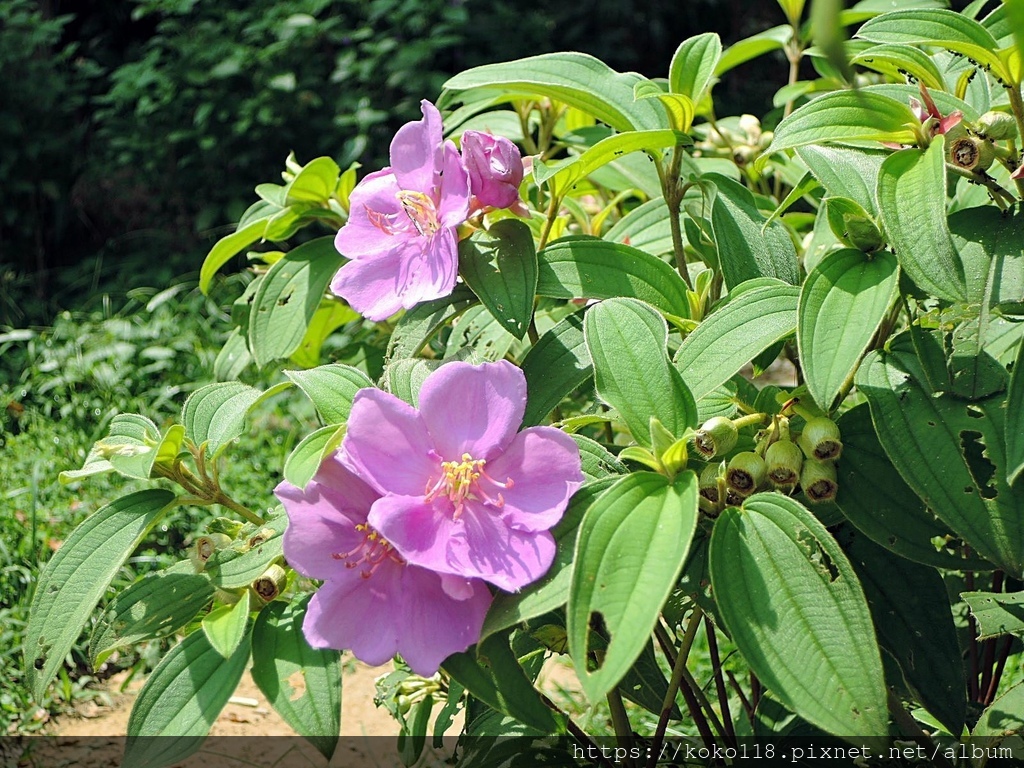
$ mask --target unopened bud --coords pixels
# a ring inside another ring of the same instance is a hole
[[[996,111],[989,111],[982,115],[976,123],[976,132],[982,137],[991,141],[997,141],[1013,139],[1017,137],[1017,127],[1014,119],[1010,114]]]
[[[803,453],[797,445],[788,440],[779,440],[768,447],[765,456],[765,460],[767,467],[767,477],[773,487],[791,489],[799,482],[800,474],[803,463]]]
[[[805,495],[810,502],[819,503],[834,500],[838,489],[836,467],[830,462],[804,461],[800,479],[800,483]]]
[[[970,136],[966,136],[957,139],[950,144],[947,153],[947,162],[956,167],[966,171],[977,172],[983,171],[990,167],[995,157],[990,145],[986,142]]]
[[[696,433],[694,439],[696,449],[704,458],[708,459],[726,454],[734,448],[738,439],[738,429],[730,419],[723,417],[713,417],[704,423]]]
[[[285,588],[287,581],[287,573],[280,565],[274,564],[269,567],[262,575],[252,582],[251,587],[253,591],[259,598],[265,602],[270,602],[277,598]]]
[[[799,443],[806,456],[819,462],[836,460],[840,457],[842,450],[839,427],[832,420],[825,417],[817,417],[808,420],[799,439]]]
[[[764,459],[750,450],[736,454],[730,461],[726,473],[726,481],[729,488],[742,498],[746,497],[754,493],[760,485],[764,482],[767,468]]]

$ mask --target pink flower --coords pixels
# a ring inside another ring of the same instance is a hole
[[[399,652],[413,671],[422,676],[432,676],[446,657],[477,643],[492,596],[483,581],[443,575],[407,563],[384,538],[367,523],[367,514],[379,495],[333,457],[326,460],[311,483],[303,490],[284,481],[274,490],[290,517],[284,537],[284,554],[289,564],[305,577],[325,580],[310,602],[303,624],[303,633],[312,647],[346,649],[369,665],[380,665]]]
[[[961,110],[956,110],[943,117],[923,83],[919,83],[919,88],[924,104],[911,96],[910,105],[921,122],[928,125],[931,135],[945,134],[952,128],[961,122],[963,116]]]
[[[419,394],[419,410],[378,389],[362,389],[355,397],[341,451],[342,461],[382,495],[372,506],[368,520],[408,562],[442,573],[481,579],[512,592],[539,578],[549,569],[555,553],[555,541],[549,531],[561,518],[571,496],[583,481],[579,451],[571,437],[552,427],[532,427],[517,433],[526,404],[526,381],[521,370],[505,361],[474,366],[463,362],[447,363],[427,377]]]
[[[519,188],[524,176],[524,165],[518,147],[506,138],[467,129],[461,137],[461,148],[465,165],[469,173],[471,191],[482,205],[498,208],[510,208],[520,203]]]
[[[1011,173],[1010,178],[1013,180],[1019,180],[1024,179],[1024,161]]]
[[[352,260],[340,269],[332,281],[332,290],[368,319],[381,321],[403,308],[448,295],[454,288],[458,267],[456,228],[469,214],[469,178],[454,143],[443,141],[441,115],[431,103],[422,101],[423,120],[408,123],[398,130],[390,146],[391,166],[368,175],[351,191],[349,219],[336,236],[335,245],[341,254]]]

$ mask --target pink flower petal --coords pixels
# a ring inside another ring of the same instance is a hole
[[[331,291],[346,300],[351,307],[370,320],[383,321],[403,308],[400,284],[404,260],[401,248],[375,256],[354,259],[342,267],[331,280]]]
[[[437,183],[442,163],[441,148],[443,140],[442,121],[440,114],[436,107],[427,100],[421,101],[422,120],[407,123],[398,130],[390,145],[390,156],[392,167],[402,189],[422,191],[431,194]]]
[[[441,663],[451,654],[464,651],[479,640],[484,620],[492,599],[490,592],[481,580],[464,580],[465,596],[456,600],[444,590],[442,582],[445,577],[412,565],[406,566],[402,586],[402,608],[399,652],[413,671],[420,676],[430,676],[436,673]]]
[[[401,236],[385,232],[380,226],[391,218],[405,229],[410,229],[408,217],[403,210],[396,194],[401,190],[390,168],[384,168],[363,178],[352,191],[350,198],[350,218],[337,234],[334,244],[340,253],[350,259],[366,255],[374,255],[392,248],[399,242]]]
[[[407,309],[415,306],[419,303],[444,297],[451,293],[455,286],[458,270],[458,256],[455,229],[440,229],[430,238],[421,237],[403,253],[405,269],[400,290],[402,305]]]
[[[353,401],[346,434],[341,447],[342,462],[381,493],[392,493],[423,496],[430,481],[439,475],[440,466],[425,426],[416,410],[396,397],[380,390],[367,388],[358,392]]]
[[[441,573],[457,574],[469,578],[480,578],[508,591],[515,591],[543,576],[550,566],[555,554],[554,538],[547,532],[533,533],[510,530],[492,508],[468,501],[459,519],[454,521],[450,502],[444,499],[431,504],[417,497],[391,495],[379,499],[371,509],[369,521],[395,548],[410,563]]]
[[[505,503],[503,509],[506,525],[521,531],[546,531],[556,525],[563,515],[570,498],[583,482],[579,449],[571,437],[556,428],[543,426],[529,428],[516,435],[503,454],[484,468],[489,476],[500,483],[511,477],[514,482],[512,487],[501,491]]]
[[[362,578],[357,570],[346,571],[342,568],[336,578],[326,581],[310,601],[303,624],[303,632],[310,645],[316,648],[349,649],[358,659],[372,666],[383,664],[398,653],[401,631],[394,601],[402,594],[402,572],[407,567],[386,561],[367,579]]]
[[[504,448],[514,437],[522,421],[526,402],[526,381],[521,370],[507,361],[474,366],[460,361],[445,364],[426,378],[420,392],[420,412],[435,445],[444,460],[457,461],[467,452],[474,459],[488,459]]]
[[[470,203],[470,179],[461,157],[453,142],[446,141],[443,148],[443,173],[438,210],[439,219],[443,227],[456,227],[464,222],[468,216]]]

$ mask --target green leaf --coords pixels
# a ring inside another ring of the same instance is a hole
[[[942,578],[936,570],[893,555],[864,536],[848,531],[849,542],[844,548],[864,589],[881,645],[898,662],[905,681],[921,703],[954,735],[963,732],[967,705],[964,667],[948,595]]]
[[[631,210],[616,222],[603,236],[607,241],[625,244],[644,252],[655,255],[671,253],[673,249],[670,221],[670,213],[662,197],[647,201]]]
[[[248,328],[249,346],[257,365],[261,367],[274,360],[286,358],[298,349],[318,308],[330,281],[345,261],[335,248],[333,237],[323,237],[299,245],[272,265],[257,289],[251,307]]]
[[[291,355],[290,362],[304,368],[311,368],[320,364],[320,354],[323,343],[338,328],[349,323],[363,320],[358,313],[340,300],[324,299],[309,322],[304,336],[298,347]]]
[[[618,131],[657,129],[667,127],[667,118],[660,107],[647,101],[634,101],[633,86],[643,78],[635,73],[617,73],[599,60],[587,54],[569,52],[547,54],[496,64],[481,66],[463,72],[448,80],[443,87],[448,91],[464,91],[477,88],[500,89],[529,96],[542,96],[563,102],[590,114]]]
[[[208,578],[195,572],[191,562],[185,561],[158,572],[147,574],[119,593],[107,607],[91,636],[89,653],[92,666],[96,670],[114,650],[142,642],[167,636],[184,626],[212,599],[215,591]]]
[[[876,543],[905,558],[930,566],[952,570],[983,570],[987,567],[984,561],[974,556],[964,557],[962,548],[952,549],[946,544],[955,539],[948,527],[939,521],[906,483],[887,456],[876,435],[867,403],[846,411],[838,420],[844,446],[842,460],[837,468],[839,489],[836,501],[846,518]]]
[[[957,211],[949,217],[949,228],[955,250],[963,264],[968,303],[998,307],[1010,314],[1024,314],[1024,217],[1023,212],[1004,213],[991,204]]]
[[[883,162],[891,153],[885,150],[825,145],[821,146],[809,145],[797,148],[796,153],[831,196],[852,199],[873,216],[877,215],[875,196],[879,171]]]
[[[694,397],[698,401],[724,383],[758,354],[780,340],[794,333],[797,325],[798,287],[779,284],[759,287],[744,292],[721,305],[711,314],[686,338],[675,356],[674,363]]]
[[[235,690],[249,661],[250,643],[248,635],[230,658],[226,659],[212,647],[203,632],[197,631],[188,636],[165,656],[147,680],[134,705],[128,722],[124,764],[145,768],[160,768],[177,762],[198,750],[221,710]]]
[[[345,427],[332,424],[315,431],[304,438],[289,455],[285,463],[283,474],[286,481],[300,488],[304,488],[313,478],[325,458],[337,450],[345,434]]]
[[[335,192],[339,182],[340,168],[334,160],[328,157],[319,157],[306,164],[286,187],[285,192],[287,205],[299,203],[314,203],[320,205],[326,205]]]
[[[125,560],[175,500],[174,494],[164,489],[147,489],[119,498],[92,514],[72,532],[42,570],[33,595],[24,637],[25,674],[37,701],[42,701],[48,684],[57,673],[107,587]]]
[[[62,472],[60,477],[62,484],[97,474],[114,471],[126,477],[138,479],[149,479],[158,455],[161,438],[158,428],[149,418],[136,414],[116,414],[111,420],[108,435],[96,443],[90,451],[81,469]]]
[[[503,630],[511,628],[561,607],[568,601],[573,556],[580,522],[587,509],[618,478],[608,477],[583,486],[574,494],[562,519],[552,530],[556,545],[556,555],[551,567],[542,579],[525,587],[518,593],[499,592],[495,597],[485,619],[481,635],[481,640]]]
[[[241,642],[246,633],[250,608],[250,590],[245,590],[238,602],[233,605],[223,605],[215,609],[202,619],[202,630],[206,635],[211,646],[226,659],[230,658]]]
[[[998,45],[990,32],[977,22],[961,14],[948,10],[911,10],[894,11],[884,14],[868,21],[858,30],[857,37],[879,43],[910,45],[920,44],[941,47],[969,57],[985,68],[991,68],[991,73],[1005,82],[1011,81],[1004,64],[996,53]]]
[[[525,674],[510,646],[507,633],[490,635],[468,651],[450,655],[441,666],[474,696],[496,711],[508,714],[520,722],[543,733],[553,733],[559,730],[559,724],[548,707],[544,705],[532,684]]]
[[[589,700],[597,701],[620,682],[646,646],[658,617],[682,570],[695,531],[698,515],[696,474],[686,470],[672,482],[662,475],[645,472],[633,473],[619,480],[589,507],[581,522],[575,551],[567,617],[568,643],[579,679]],[[587,669],[591,620],[598,615],[611,639],[598,669]]]
[[[580,451],[583,475],[589,480],[597,480],[605,478],[609,475],[624,474],[628,472],[627,467],[616,457],[595,441],[582,435],[573,434],[572,437]]]
[[[415,307],[406,311],[397,322],[388,345],[388,360],[396,360],[415,356],[443,326],[475,303],[477,298],[467,289],[457,287],[449,296],[419,304]]]
[[[676,271],[661,259],[632,247],[586,236],[574,236],[561,239],[549,245],[538,254],[539,262],[538,295],[562,299],[630,297],[639,299],[665,312],[682,317],[688,317],[689,305],[686,296],[686,285]]]
[[[716,173],[705,173],[701,179],[715,183],[717,191],[712,209],[712,224],[722,271],[727,287],[735,287],[747,280],[759,277],[774,277],[791,284],[799,283],[799,268],[795,247],[784,225],[777,221],[769,224],[757,208],[752,193],[738,182]]]
[[[759,679],[794,713],[826,731],[839,736],[888,736],[888,721],[882,663],[868,607],[860,583],[841,549],[820,522],[797,502],[779,494],[760,493],[746,499],[742,508],[728,507],[716,520],[710,543],[709,564],[712,587],[722,620],[732,639]]]
[[[591,377],[593,370],[589,352],[585,344],[582,315],[577,313],[564,318],[541,336],[523,359],[522,368],[527,384],[528,399],[523,421],[523,426],[531,426],[541,423],[549,412],[557,406],[563,398]]]
[[[207,456],[214,456],[233,440],[242,434],[245,417],[256,405],[290,385],[286,383],[278,384],[264,392],[239,382],[222,382],[205,386],[194,391],[186,400],[183,406],[181,419],[186,431],[186,436],[199,446],[207,444]]]
[[[258,203],[262,211],[261,217],[252,220],[243,226],[240,224],[237,231],[220,239],[214,246],[206,257],[201,268],[199,282],[199,288],[204,294],[208,293],[214,275],[233,257],[249,246],[261,239],[268,226],[268,218],[281,211],[280,207],[265,203]]]
[[[1024,341],[1018,345],[1017,355],[1013,367],[1006,400],[1006,444],[1007,466],[1006,471],[1008,482],[1013,485],[1024,471]]]
[[[793,27],[789,25],[779,25],[739,41],[728,47],[721,56],[715,68],[715,75],[720,75],[752,59],[773,51],[784,48],[793,37]]]
[[[941,73],[931,57],[919,50],[905,45],[891,44],[881,44],[855,54],[851,59],[851,63],[882,73],[898,81],[903,81],[906,72],[922,83],[930,90],[946,90],[946,85]]]
[[[811,144],[859,141],[885,141],[911,144],[915,139],[913,128],[919,122],[908,105],[879,94],[862,90],[844,90],[823,95],[798,108],[780,123],[776,130],[771,144],[765,153],[765,157],[770,154]]]
[[[330,761],[336,748],[341,726],[342,673],[339,652],[332,649],[313,649],[306,640],[301,626],[311,596],[307,595],[292,603],[277,601],[270,603],[260,612],[253,629],[253,654],[252,677],[275,710],[296,732],[304,736]]]
[[[715,70],[722,55],[722,46],[719,36],[715,33],[706,33],[687,39],[678,47],[671,61],[669,71],[669,88],[672,93],[688,96],[695,104],[699,102],[709,87],[715,74]]]
[[[898,283],[898,266],[895,257],[885,251],[868,256],[857,250],[845,249],[828,255],[813,269],[802,286],[798,307],[797,337],[800,360],[808,388],[815,402],[824,410],[830,411],[837,396],[853,373],[897,295]]]
[[[585,341],[593,362],[596,388],[602,399],[617,409],[638,443],[650,446],[650,420],[655,417],[676,438],[681,437],[686,428],[696,426],[696,406],[678,371],[673,368],[666,351],[668,332],[665,320],[651,307],[634,299],[607,299],[586,312],[584,324]]]
[[[282,556],[283,534],[288,522],[287,516],[282,513],[270,519],[262,526],[247,525],[243,530],[243,535],[228,547],[215,551],[206,564],[205,571],[214,585],[223,589],[234,589],[248,586],[263,574],[269,565]]]
[[[285,371],[285,375],[301,389],[311,401],[326,424],[330,425],[341,424],[347,421],[354,397],[359,390],[373,387],[373,383],[362,371],[347,365],[336,363],[301,371]]]
[[[982,640],[1008,634],[1024,636],[1024,592],[1009,593],[965,592],[960,595],[968,605],[978,624],[979,632],[978,639]]]
[[[1024,731],[1024,683],[1018,683],[994,700],[982,714],[972,733],[972,738],[983,739],[984,747],[990,748],[1006,739]]]
[[[949,301],[966,301],[967,292],[964,269],[951,238],[946,217],[946,172],[944,154],[944,136],[937,135],[927,150],[911,148],[896,152],[883,162],[879,175],[877,195],[883,224],[903,270],[916,284],[936,297]]]
[[[896,468],[929,509],[981,555],[1018,578],[1024,571],[1024,498],[1006,485],[1004,472],[1005,460],[1005,411],[1000,397],[970,403],[927,391],[912,374],[914,358],[903,346],[891,345],[892,352],[873,351],[864,359],[856,378],[857,388],[866,395],[879,439]]]
[[[494,223],[486,230],[481,230],[459,243],[459,270],[466,282],[501,326],[518,340],[524,337],[533,314],[534,300],[537,283],[537,257],[532,234],[526,223],[513,219],[504,219]]]

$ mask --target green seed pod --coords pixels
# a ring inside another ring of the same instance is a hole
[[[262,575],[252,582],[251,587],[254,593],[262,600],[268,603],[277,598],[285,588],[287,581],[287,573],[280,565],[274,564],[269,567]]]
[[[807,457],[820,462],[839,459],[842,451],[839,428],[832,420],[825,417],[818,417],[808,420],[800,436],[799,444]]]
[[[996,111],[989,111],[982,115],[976,123],[976,132],[981,136],[991,141],[999,141],[1017,138],[1017,127],[1014,119],[1010,114]]]
[[[232,539],[225,534],[217,533],[212,533],[195,538],[190,554],[190,558],[198,573],[203,570],[207,562],[217,550],[221,549],[230,545]]]
[[[791,489],[798,483],[803,462],[803,453],[797,445],[787,440],[780,440],[770,445],[766,452],[765,457],[767,468],[767,477],[773,487]]]
[[[830,462],[804,461],[800,479],[800,484],[809,502],[818,503],[834,500],[838,489],[836,467]]]
[[[950,143],[947,152],[947,162],[956,167],[966,171],[980,172],[988,169],[994,160],[995,156],[989,143],[967,135]]]
[[[745,498],[755,492],[765,479],[767,468],[765,460],[753,452],[747,451],[735,455],[730,461],[726,473],[726,480],[728,487],[740,497]]]
[[[716,504],[719,502],[719,488],[720,464],[709,464],[702,472],[699,479],[699,495],[704,498]]]
[[[728,453],[735,447],[738,439],[738,429],[730,419],[723,417],[714,417],[705,422],[697,432],[694,439],[695,447],[702,457],[708,459]]]

